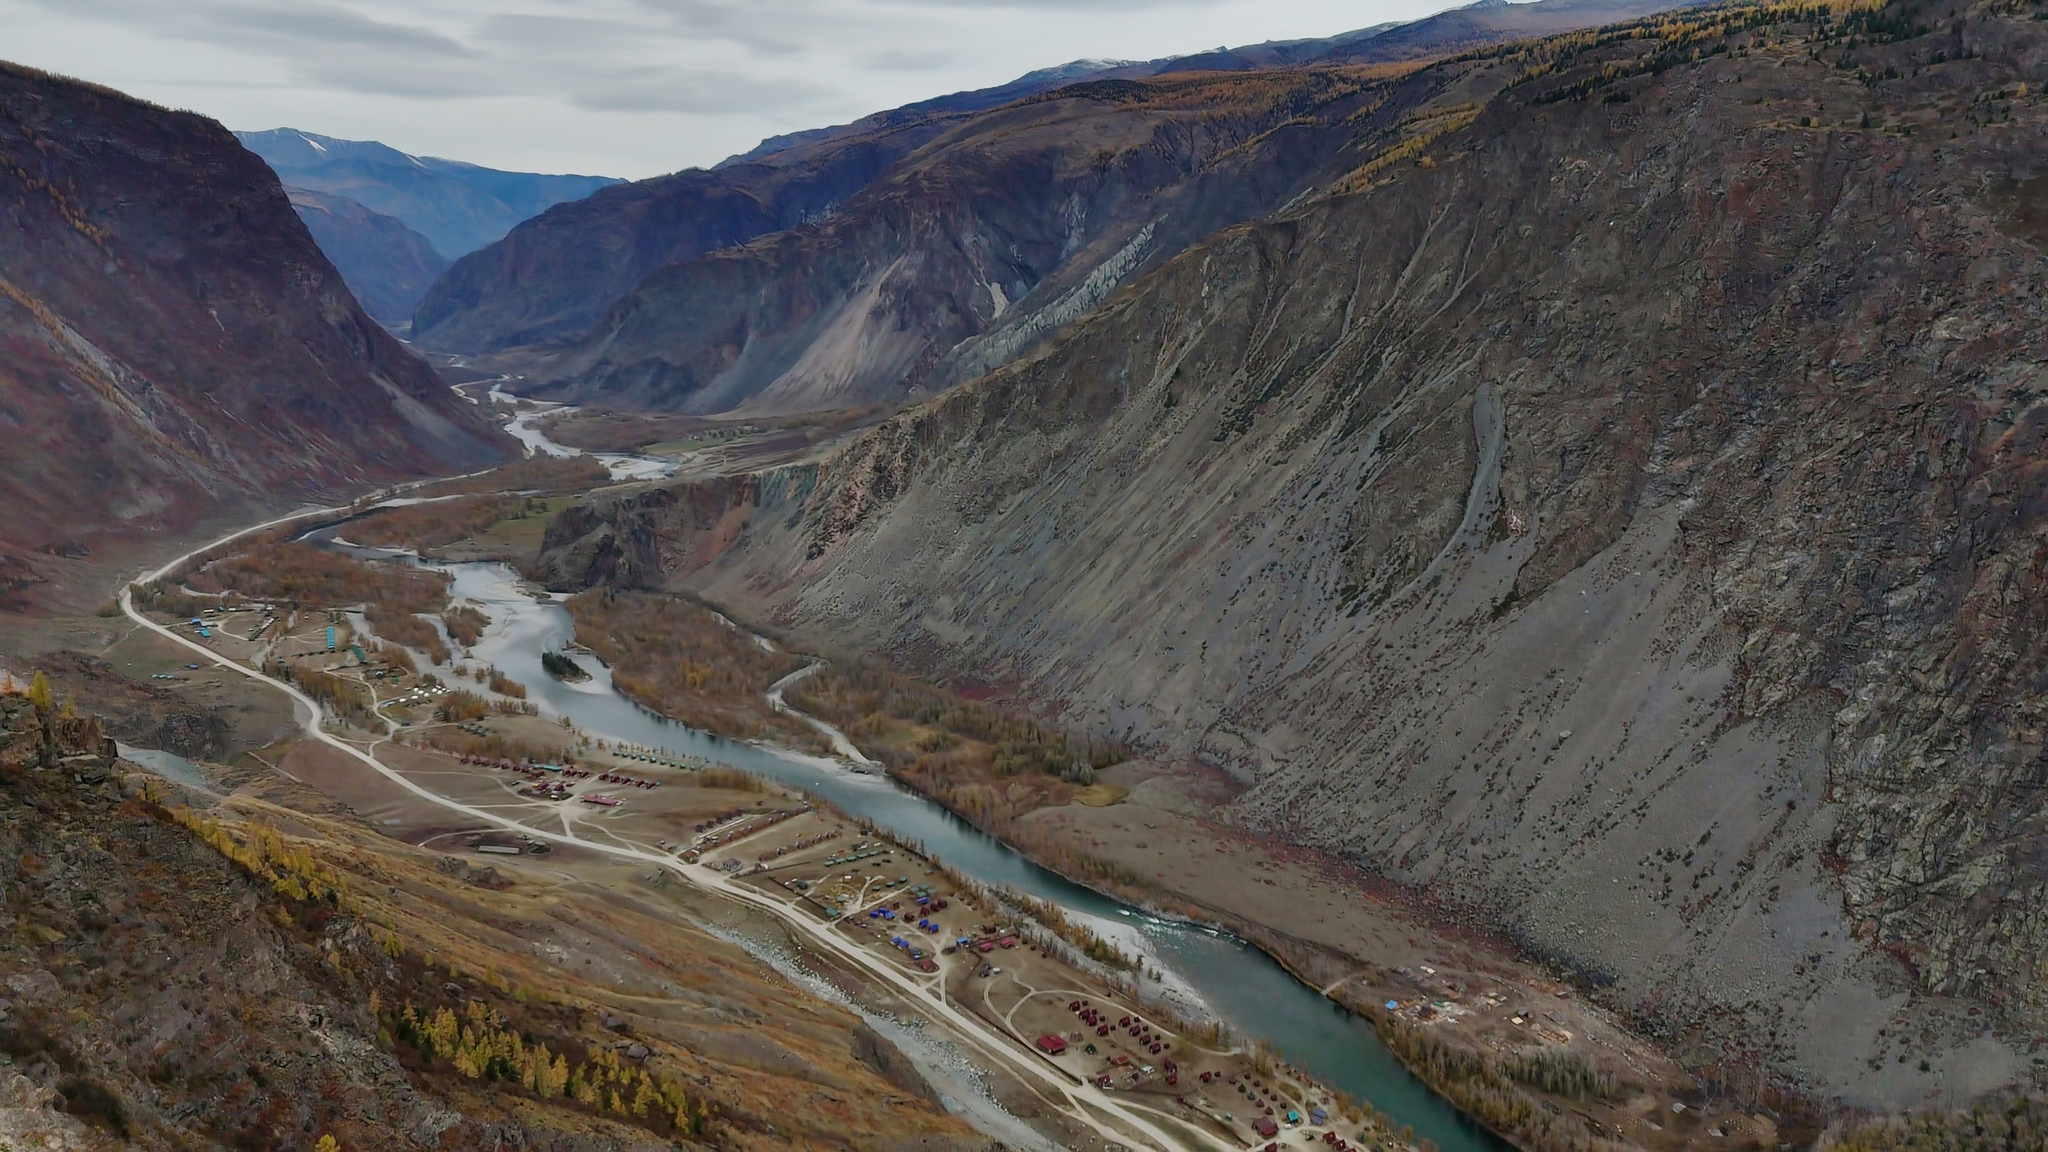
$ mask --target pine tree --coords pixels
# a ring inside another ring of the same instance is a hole
[[[39,670],[34,675],[29,692],[29,699],[34,707],[42,711],[50,711],[53,707],[52,691],[44,673]]]
[[[643,1073],[632,1101],[631,1109],[635,1116],[645,1117],[648,1113],[649,1106],[658,1102],[658,1098],[649,1079]]]

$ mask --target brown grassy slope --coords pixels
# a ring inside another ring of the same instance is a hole
[[[0,1144],[35,1124],[69,1133],[81,1146],[310,1148],[326,1133],[347,1149],[388,1147],[395,1138],[445,1147],[543,1146],[578,1152],[676,1146],[889,1148],[923,1136],[935,1147],[979,1146],[960,1124],[862,1062],[878,1043],[853,1016],[810,999],[740,953],[643,902],[512,882],[379,837],[339,810],[320,817],[248,800],[207,815],[166,809],[117,794],[113,783],[81,790],[67,772],[32,769],[0,779],[0,871],[10,915],[0,930],[0,976],[11,990],[0,1045],[13,1062],[0,1076],[24,1078],[50,1105],[0,1116]],[[611,1089],[622,1109],[565,1082],[547,1096],[515,1077],[494,1078],[473,1059],[516,1034],[525,1053],[544,1043],[583,1084]],[[431,1019],[445,1007],[459,1014],[466,1057],[444,1043],[431,1058],[403,1034],[407,1005]],[[592,1048],[621,1038],[600,1023],[610,1012],[653,1052],[644,1062]],[[660,1107],[632,1108],[643,1078],[670,1104],[687,1099],[683,1129]],[[602,957],[598,978],[573,958]]]

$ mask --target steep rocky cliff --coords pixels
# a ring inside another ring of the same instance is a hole
[[[1403,85],[1487,86],[1470,113],[1428,103],[1392,124],[1332,124],[1360,157],[1347,177],[1286,211],[1199,242],[1029,357],[879,426],[821,464],[766,474],[710,497],[621,500],[555,526],[558,580],[607,574],[577,561],[609,543],[641,582],[682,585],[822,644],[999,682],[1156,750],[1223,766],[1247,784],[1232,817],[1347,854],[1503,929],[1587,979],[1698,1063],[1753,1064],[1820,1094],[1888,1105],[1984,1091],[2026,1072],[2030,1039],[2048,1031],[2048,774],[2041,692],[2048,679],[2047,377],[2048,51],[2038,3],[1867,9],[1735,8],[1436,64]]]
[[[617,189],[554,210],[458,265],[421,304],[414,338],[451,353],[574,344],[572,355],[537,374],[568,390],[614,403],[713,411],[771,392],[754,406],[769,409],[900,398],[994,368],[1091,307],[1120,282],[1222,225],[1269,212],[1300,192],[1316,157],[1301,150],[1325,138],[1290,130],[1356,110],[1360,82],[1384,74],[1370,68],[1672,8],[1671,0],[1542,0],[1522,4],[1488,3],[1322,39],[1288,41],[1144,62],[1085,61],[1029,74],[1007,85],[917,102],[844,125],[778,137],[709,171],[687,171]],[[1350,69],[1238,84],[1210,74],[1284,66]],[[1181,195],[1187,185],[1220,177],[1232,194]],[[772,233],[785,233],[739,254],[723,252]],[[1114,84],[1175,75],[1176,84]]]
[[[7,447],[0,451],[0,547],[68,549],[98,533],[175,529],[226,503],[268,504],[405,476],[473,467],[502,457],[509,443],[439,385],[429,368],[365,315],[293,211],[275,176],[218,124],[195,115],[170,112],[107,90],[0,64],[0,429]]]
[[[711,171],[693,170],[604,189],[583,200],[559,205],[513,229],[504,239],[460,259],[428,292],[415,313],[414,340],[429,348],[467,353],[560,342],[582,334],[649,272],[673,261],[687,260],[825,215],[891,164],[944,128],[945,117],[921,117],[871,133],[791,148],[764,159]]]
[[[1082,85],[978,117],[922,146],[824,221],[654,271],[541,377],[547,394],[650,409],[795,411],[899,400],[986,371],[1093,307],[1124,279],[1218,227],[1270,211],[1307,188],[1344,137],[1314,130],[1354,115],[1394,119],[1434,89],[1400,86],[1357,71],[1309,71]]]

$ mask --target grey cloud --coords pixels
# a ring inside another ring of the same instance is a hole
[[[726,3],[719,0],[636,0],[637,5],[669,26],[691,35],[730,41],[768,58],[796,56],[811,47],[821,33],[857,31],[835,6],[817,3],[813,0],[763,0],[757,3]]]
[[[294,6],[286,10],[258,4],[195,5],[185,0],[187,14],[205,13],[204,34],[238,36],[297,43],[310,43],[326,47],[367,48],[425,56],[458,58],[472,56],[476,53],[452,38],[430,30],[378,20],[344,8],[332,6]]]
[[[579,164],[642,173],[684,162],[708,162],[759,137],[833,123],[944,92],[989,86],[1078,55],[1149,56],[1220,43],[1333,32],[1380,18],[1369,9],[1419,0],[516,0],[51,0],[0,0],[0,27],[24,62],[150,91],[209,92],[204,110],[235,122],[269,121],[284,104],[311,129],[389,138],[411,150],[463,156],[465,147],[488,149],[474,158],[543,167]]]
[[[893,0],[897,5],[966,11],[999,9],[1012,10],[1043,10],[1097,14],[1145,12],[1164,8],[1181,9],[1218,6],[1228,0]]]
[[[617,20],[525,14],[494,14],[477,24],[476,37],[480,41],[518,48],[580,48],[613,51],[622,43],[631,43],[648,32],[644,26]]]
[[[809,85],[784,81],[765,81],[760,78],[731,73],[685,72],[673,69],[627,70],[603,79],[575,86],[568,99],[577,107],[600,111],[679,112],[706,114],[748,114],[808,107],[832,95],[828,91]]]
[[[738,41],[767,54],[795,51],[802,44],[789,36],[741,36],[741,14],[715,5],[694,34],[652,12],[652,25],[599,17],[495,14],[476,20],[463,42],[433,29],[397,23],[331,4],[252,3],[247,0],[187,0],[173,5],[147,0],[28,0],[39,6],[151,30],[176,39],[259,49],[307,83],[345,92],[433,100],[511,95],[551,95],[576,107],[598,111],[644,111],[710,114],[799,109],[831,95],[814,84],[694,66],[685,49],[702,48],[705,38]]]
[[[177,38],[212,43],[234,43],[323,48],[367,48],[429,56],[458,57],[470,54],[458,41],[430,29],[371,18],[353,10],[331,4],[289,5],[191,0],[163,3],[152,0],[25,0],[31,5],[67,15],[84,15],[131,28],[146,27]]]
[[[893,48],[887,48],[858,55],[854,58],[858,65],[869,70],[895,72],[938,71],[951,67],[955,62],[951,54],[924,52]]]

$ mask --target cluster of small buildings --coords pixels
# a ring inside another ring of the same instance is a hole
[[[685,862],[695,862],[705,853],[724,844],[760,833],[778,824],[813,810],[809,803],[798,808],[769,813],[762,819],[745,823],[705,837],[680,855]],[[707,827],[717,827],[717,820],[706,824],[697,825],[700,832]],[[735,814],[747,811],[741,808]]]

